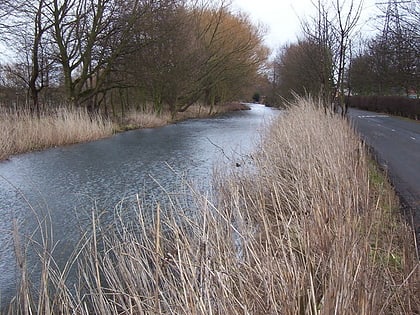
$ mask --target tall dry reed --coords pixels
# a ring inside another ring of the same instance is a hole
[[[121,125],[122,129],[128,130],[132,129],[147,128],[151,128],[160,127],[169,124],[172,120],[171,116],[168,110],[160,114],[153,110],[151,106],[141,111],[133,109],[127,112],[125,116]]]
[[[108,136],[112,134],[113,128],[112,123],[99,116],[91,116],[86,110],[80,109],[66,109],[62,108],[52,112],[42,114],[39,118],[29,112],[23,111],[18,112],[3,110],[0,114],[0,160],[8,157],[14,154],[56,146],[93,140]]]
[[[181,120],[193,118],[205,118],[231,112],[243,110],[249,110],[249,107],[242,103],[236,102],[229,102],[231,103],[226,103],[214,105],[210,107],[206,105],[199,103],[194,104],[188,108],[185,112],[178,113],[176,118]]]
[[[241,103],[233,102],[226,104],[216,105],[211,108],[208,106],[198,103],[191,105],[186,111],[177,113],[175,117],[173,117],[168,109],[164,109],[162,113],[158,113],[154,110],[152,105],[148,105],[141,111],[133,109],[125,113],[121,123],[119,122],[121,129],[126,130],[142,128],[150,128],[159,127],[178,121],[199,118],[207,118],[212,116],[234,111],[250,109]]]
[[[167,204],[148,209],[138,200],[136,215],[130,220],[124,219],[127,209],[116,209],[112,224],[101,223],[100,216],[92,211],[91,228],[81,239],[80,245],[69,263],[78,267],[78,278],[69,283],[66,272],[55,268],[48,255],[43,255],[45,268],[41,289],[35,295],[22,282],[20,293],[10,307],[11,313],[76,314],[413,314],[419,313],[419,297],[418,292],[419,268],[411,233],[395,212],[397,204],[390,187],[372,176],[365,149],[346,121],[333,115],[327,114],[314,103],[300,99],[288,112],[270,126],[262,140],[260,149],[243,166],[231,172],[220,172],[216,185],[217,196],[209,198],[190,189],[194,202],[187,204],[174,198]]]

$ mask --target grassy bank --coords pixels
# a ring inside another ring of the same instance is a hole
[[[0,109],[0,160],[6,159],[11,155],[63,145],[95,140],[109,136],[114,132],[143,128],[153,128],[162,126],[182,120],[193,118],[202,118],[232,111],[247,109],[244,105],[236,103],[215,106],[210,113],[208,107],[193,104],[186,112],[180,113],[174,120],[168,111],[164,111],[160,114],[148,109],[141,111],[131,110],[125,114],[123,118],[117,118],[113,121],[105,119],[99,115],[93,115],[82,109],[69,109],[63,108],[43,114],[39,118],[26,111],[17,112],[4,109]]]
[[[115,120],[116,128],[121,131],[126,130],[146,128],[154,128],[189,119],[202,118],[206,118],[230,112],[249,109],[249,107],[238,102],[233,102],[220,105],[216,105],[211,108],[208,106],[204,106],[200,104],[195,104],[189,107],[186,111],[178,113],[174,119],[169,110],[163,110],[163,113],[158,114],[151,108],[147,108],[141,111],[131,110],[126,113],[123,118]]]
[[[263,136],[260,149],[242,167],[218,172],[215,186],[216,196],[210,198],[189,189],[194,201],[187,206],[173,197],[169,206],[158,205],[153,209],[145,209],[139,199],[135,220],[125,220],[126,210],[115,211],[113,224],[104,225],[93,211],[91,228],[81,239],[80,246],[69,263],[78,268],[79,279],[71,285],[66,282],[67,270],[59,270],[43,247],[39,247],[43,272],[35,294],[29,289],[26,263],[21,263],[21,286],[10,309],[10,313],[74,314],[335,314],[415,314],[419,312],[419,269],[412,234],[398,214],[398,202],[391,188],[367,157],[365,149],[346,121],[329,115],[308,101],[300,100],[299,104],[272,124]]]
[[[43,149],[51,147],[69,144],[94,140],[111,135],[113,131],[112,123],[103,119],[99,116],[92,117],[84,110],[78,110],[60,109],[58,110],[43,114],[39,118],[35,117],[28,112],[22,111],[17,112],[5,110],[0,113],[0,160],[5,159],[12,155],[30,151]]]

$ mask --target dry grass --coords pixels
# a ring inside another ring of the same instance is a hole
[[[11,112],[3,109],[0,115],[0,160],[15,154],[62,145],[93,140],[108,136],[112,134],[112,123],[98,116],[94,117],[90,116],[85,110],[78,110],[60,109],[50,113],[42,114],[40,118],[35,117],[28,112],[23,111],[17,112]]]
[[[6,159],[12,155],[57,146],[95,140],[111,135],[115,131],[123,131],[135,129],[160,127],[178,121],[193,118],[203,118],[226,112],[245,109],[246,107],[238,103],[230,103],[232,104],[219,105],[214,107],[210,114],[209,108],[198,104],[191,106],[186,112],[180,113],[175,120],[172,118],[170,112],[165,110],[160,114],[152,110],[150,106],[143,111],[131,110],[123,116],[125,118],[114,123],[99,116],[88,115],[87,111],[82,109],[78,110],[63,108],[52,112],[44,113],[38,118],[26,111],[15,112],[4,109],[0,109],[0,160]]]
[[[225,113],[242,110],[247,110],[250,108],[238,102],[233,102],[229,103],[214,105],[210,110],[209,106],[205,106],[199,103],[195,104],[191,106],[184,112],[178,113],[177,118],[179,120],[183,120],[193,118],[205,118]]]
[[[168,124],[172,121],[170,113],[166,111],[160,114],[156,113],[155,111],[150,108],[148,108],[142,111],[134,110],[130,110],[125,116],[121,124],[120,129],[123,130],[128,130],[146,128],[154,128],[163,126]]]
[[[186,111],[177,113],[176,117],[172,117],[170,110],[165,108],[162,113],[158,113],[154,110],[152,105],[148,105],[145,109],[140,111],[133,109],[126,113],[121,121],[115,123],[119,125],[118,129],[123,130],[128,130],[146,128],[152,128],[159,127],[183,120],[199,118],[205,118],[229,112],[249,109],[248,107],[238,102],[229,103],[220,105],[216,105],[211,108],[208,106],[198,103],[191,105]]]
[[[72,286],[66,282],[67,272],[54,267],[52,259],[40,248],[45,268],[37,296],[22,282],[21,289],[10,309],[10,313],[71,314],[374,314],[419,314],[419,267],[411,232],[398,218],[395,197],[387,184],[369,164],[365,149],[346,122],[336,116],[327,115],[307,100],[299,100],[299,104],[271,125],[263,139],[260,150],[250,160],[247,167],[237,168],[229,174],[219,174],[216,201],[190,190],[196,203],[186,205],[174,199],[165,207],[158,205],[153,209],[145,209],[139,200],[135,219],[125,220],[126,209],[117,210],[112,225],[103,225],[96,214],[92,213],[92,229],[84,235],[72,263],[78,267],[79,277]],[[27,279],[26,271],[22,270],[22,279]]]

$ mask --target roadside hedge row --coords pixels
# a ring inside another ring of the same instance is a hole
[[[386,113],[394,115],[402,116],[417,120],[420,119],[420,99],[410,99],[405,97],[393,96],[350,96],[348,103],[349,107],[353,107],[359,109]]]

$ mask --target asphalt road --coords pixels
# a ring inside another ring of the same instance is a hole
[[[382,114],[354,109],[350,109],[349,114],[356,129],[365,141],[373,150],[377,157],[379,162],[387,172],[402,202],[409,220],[412,218],[416,232],[417,239],[419,242],[420,232],[420,122],[410,120],[398,117]]]

